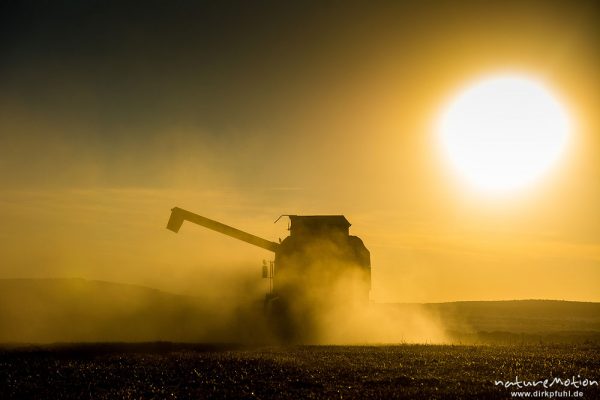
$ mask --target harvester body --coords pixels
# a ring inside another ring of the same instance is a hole
[[[279,243],[270,241],[191,212],[175,207],[172,211],[167,228],[177,233],[184,220],[188,221],[275,253],[275,271],[272,292],[266,295],[265,305],[270,314],[278,315],[279,325],[277,329],[282,337],[307,337],[315,328],[311,323],[311,313],[328,306],[331,302],[366,303],[369,299],[370,283],[371,277],[370,254],[360,238],[349,234],[350,222],[342,215],[314,215],[308,216],[290,215],[290,235]]]

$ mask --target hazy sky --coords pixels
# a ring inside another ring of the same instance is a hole
[[[216,286],[224,292],[241,289],[237,277],[252,287],[261,287],[260,262],[271,254],[187,223],[178,236],[164,229],[172,206],[179,206],[273,240],[286,235],[286,222],[272,223],[280,214],[345,214],[372,253],[374,299],[381,301],[430,301],[540,298],[600,301],[600,136],[598,119],[600,76],[599,9],[594,1],[403,2],[95,1],[67,1],[7,1],[0,8],[0,277],[79,277],[141,284],[172,291],[192,293]],[[454,93],[480,77],[508,71],[536,77],[561,99],[575,123],[565,155],[541,181],[509,196],[493,197],[469,189],[441,160],[433,128],[441,109]]]

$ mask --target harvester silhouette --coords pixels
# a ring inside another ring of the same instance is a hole
[[[339,302],[341,290],[344,304],[350,305],[369,302],[370,281],[371,277],[370,254],[360,238],[349,234],[350,224],[343,215],[286,215],[290,220],[289,230],[291,235],[278,243],[270,241],[197,214],[176,207],[171,210],[171,215],[166,228],[177,233],[185,220],[275,253],[274,267],[267,275],[273,279],[271,291],[265,296],[265,307],[275,333],[284,340],[307,339],[316,334],[315,314],[331,305],[334,297]]]

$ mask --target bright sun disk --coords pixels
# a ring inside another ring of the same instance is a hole
[[[557,161],[565,149],[569,130],[569,119],[565,110],[552,94],[538,82],[527,78],[512,76],[485,79],[475,84],[458,95],[444,111],[439,121],[439,133],[443,150],[452,165],[469,183],[484,190],[498,192],[524,187],[539,178]]]

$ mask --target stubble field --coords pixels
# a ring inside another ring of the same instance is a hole
[[[74,344],[46,346],[4,347],[0,352],[0,391],[2,398],[15,399],[116,399],[169,399],[239,398],[250,399],[291,398],[443,398],[502,399],[511,397],[511,393],[519,388],[495,385],[495,381],[541,381],[555,378],[580,380],[580,384],[555,384],[545,390],[540,384],[534,388],[523,388],[521,392],[545,391],[557,398],[568,391],[572,396],[577,392],[589,399],[600,397],[598,385],[583,385],[583,379],[600,381],[600,347],[596,344],[566,345],[461,346],[443,345],[339,346],[249,347],[245,346],[157,343],[134,344]]]

